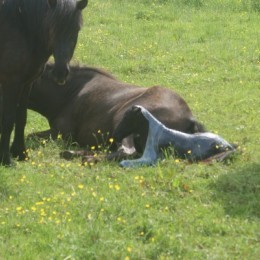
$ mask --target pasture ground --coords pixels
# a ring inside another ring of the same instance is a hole
[[[199,0],[155,0],[151,1],[143,0],[98,0],[89,2],[75,55],[74,62],[105,68],[122,80],[144,86],[161,85],[174,89],[185,98],[199,120],[203,122],[209,131],[216,132],[229,141],[239,143],[241,152],[225,164],[215,163],[211,165],[191,164],[169,157],[154,167],[124,171],[114,163],[103,162],[91,167],[81,165],[80,160],[69,162],[59,159],[59,152],[64,146],[61,140],[45,142],[27,142],[31,159],[27,162],[17,164],[15,168],[0,167],[0,259],[208,259],[259,259],[260,251],[260,122],[259,118],[260,76],[260,1],[216,0],[209,1]],[[37,114],[29,112],[26,134],[47,128],[47,122]]]

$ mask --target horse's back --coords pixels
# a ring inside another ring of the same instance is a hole
[[[147,109],[151,113],[159,120],[164,123],[167,127],[185,132],[194,132],[188,128],[192,128],[195,120],[189,107],[185,101],[182,97],[172,90],[164,87],[158,86],[152,86],[154,87],[143,88],[141,93],[124,105],[124,112],[129,108],[135,105],[140,105]],[[122,117],[121,112],[119,116],[118,114],[116,120],[120,120]]]

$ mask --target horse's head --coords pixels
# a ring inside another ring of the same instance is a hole
[[[48,0],[49,5],[53,12],[53,18],[57,15],[57,21],[55,25],[50,29],[51,47],[55,62],[54,68],[52,73],[54,79],[57,83],[61,85],[65,84],[67,77],[69,73],[69,63],[73,55],[74,51],[76,45],[81,24],[81,11],[87,6],[88,0],[81,0],[75,3],[75,1],[73,0],[60,1],[56,0]]]
[[[115,130],[113,136],[116,141],[116,142],[120,142],[126,137],[132,134],[138,134],[146,127],[148,123],[144,116],[143,116],[141,107],[137,106],[133,106],[133,107],[127,110],[124,115],[122,119]]]

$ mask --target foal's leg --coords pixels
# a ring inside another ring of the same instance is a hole
[[[11,86],[3,86],[6,87],[3,89],[2,108],[2,129],[0,145],[0,164],[5,165],[10,165],[11,163],[10,155],[9,150],[11,131],[12,132],[14,126],[16,115],[16,108],[17,102],[19,95],[16,91],[13,90]]]
[[[11,152],[13,156],[14,157],[18,157],[18,160],[25,160],[27,157],[26,149],[25,148],[24,133],[27,117],[27,106],[30,88],[30,86],[26,86],[23,90],[20,100],[20,102],[18,106],[17,107],[15,125],[15,132],[14,139],[13,143],[11,147]]]

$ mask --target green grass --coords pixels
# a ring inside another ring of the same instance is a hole
[[[97,0],[89,2],[74,58],[74,62],[105,68],[122,80],[144,86],[161,85],[174,89],[185,98],[199,120],[203,122],[210,131],[216,132],[229,141],[239,143],[242,152],[225,164],[216,162],[212,165],[188,164],[170,157],[154,167],[131,170],[123,170],[115,163],[102,162],[92,167],[82,166],[80,160],[69,162],[59,159],[59,151],[65,147],[62,141],[44,143],[28,141],[30,160],[23,163],[17,162],[15,169],[0,167],[0,259],[208,259],[258,259],[260,252],[260,134],[259,106],[260,88],[260,38],[259,34],[260,14],[259,1],[219,0],[210,1],[198,0],[161,0],[153,1]],[[29,112],[26,134],[47,128],[46,120],[33,112]]]

